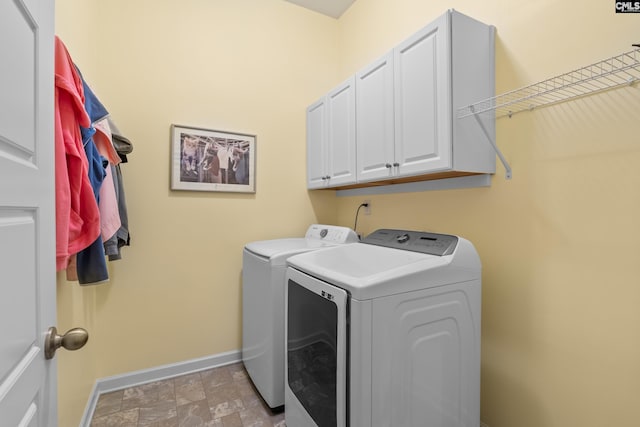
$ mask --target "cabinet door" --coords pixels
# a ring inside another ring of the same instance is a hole
[[[327,129],[328,133],[327,144],[328,149],[327,156],[327,170],[329,178],[328,186],[335,186],[356,183],[356,149],[355,108],[355,78],[353,77],[331,91],[327,96]]]
[[[395,137],[395,160],[397,168],[396,172],[399,176],[412,175],[452,168],[452,142],[450,40],[450,14],[447,13],[399,45],[394,50]]]
[[[326,160],[326,142],[327,138],[326,131],[326,103],[324,97],[307,108],[307,173],[307,186],[309,189],[325,187],[327,183]]]
[[[393,152],[394,134],[393,93],[393,54],[389,53],[356,74],[356,113],[357,169],[357,178],[359,182],[391,177],[393,173],[392,165],[394,161]]]

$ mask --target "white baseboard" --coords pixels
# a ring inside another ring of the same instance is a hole
[[[242,360],[240,350],[236,350],[205,357],[147,369],[109,377],[102,378],[97,380],[89,397],[83,416],[81,420],[80,427],[89,427],[93,416],[98,399],[101,394],[113,391],[187,374],[230,364],[238,362]]]

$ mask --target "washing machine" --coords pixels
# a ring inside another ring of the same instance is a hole
[[[313,224],[307,230],[304,238],[288,238],[253,242],[246,245],[243,252],[242,287],[243,318],[242,359],[253,384],[269,407],[276,410],[284,405],[284,299],[286,260],[292,255],[357,242],[359,237],[350,228],[330,225]]]
[[[362,242],[294,256],[287,259],[286,318],[285,418],[288,427],[478,427],[480,422],[480,346],[481,306],[481,261],[472,243],[460,236],[403,230],[381,229],[364,238]]]

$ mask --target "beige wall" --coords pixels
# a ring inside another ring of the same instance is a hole
[[[305,185],[304,108],[318,97],[450,7],[496,26],[496,86],[499,93],[550,77],[630,49],[637,41],[638,15],[615,15],[612,2],[482,1],[360,0],[337,22],[280,0],[101,1],[57,0],[57,30],[89,82],[136,148],[124,170],[133,239],[122,260],[111,264],[111,283],[85,289],[58,278],[59,327],[86,326],[93,334],[86,350],[59,354],[60,426],[76,425],[95,379],[240,348],[240,292],[241,248],[247,241],[301,234],[313,220],[351,226],[361,197],[334,197],[333,192],[306,192]],[[639,248],[640,186],[640,88],[631,87],[497,120],[497,141],[514,170],[513,180],[505,181],[500,164],[489,188],[371,196],[372,215],[359,217],[358,230],[367,233],[383,226],[458,233],[474,242],[483,259],[482,419],[492,427],[639,426],[636,404],[640,397],[640,330]],[[253,195],[169,192],[169,127],[172,123],[257,134],[257,193]]]
[[[58,282],[59,329],[82,325],[91,331],[90,341],[83,351],[59,353],[60,426],[77,425],[95,379],[241,349],[241,250],[248,241],[301,235],[312,222],[336,222],[333,193],[307,193],[305,181],[305,106],[330,87],[338,71],[336,21],[280,0],[187,1],[127,0],[57,0],[57,30],[83,74],[112,115],[122,132],[132,140],[134,149],[123,169],[133,245],[123,249],[123,260],[110,263],[111,283],[81,289],[77,283],[66,283],[60,275]],[[170,124],[178,124],[257,135],[257,194],[174,192],[169,190]]]
[[[482,392],[482,420],[492,427],[640,426],[636,402],[640,401],[640,296],[640,245],[640,93],[638,85],[498,120],[496,141],[513,167],[513,180],[507,181],[499,163],[490,188],[372,196],[372,215],[359,217],[358,230],[367,233],[383,226],[457,233],[474,241],[483,261]],[[614,2],[506,1],[491,0],[479,1],[360,0],[340,19],[341,79],[358,70],[450,7],[496,26],[496,87],[500,93],[552,77],[629,50],[638,40],[639,16],[614,14]],[[351,224],[358,205],[365,197],[338,197],[338,222]]]

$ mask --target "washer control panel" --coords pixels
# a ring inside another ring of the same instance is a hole
[[[363,239],[362,243],[375,245],[418,252],[440,256],[451,255],[454,251],[458,242],[458,237],[451,235],[406,230],[380,229],[375,231]]]
[[[347,227],[317,224],[312,224],[308,229],[304,238],[311,239],[315,239],[337,244],[346,243],[353,243],[358,241],[358,236],[353,230]]]

